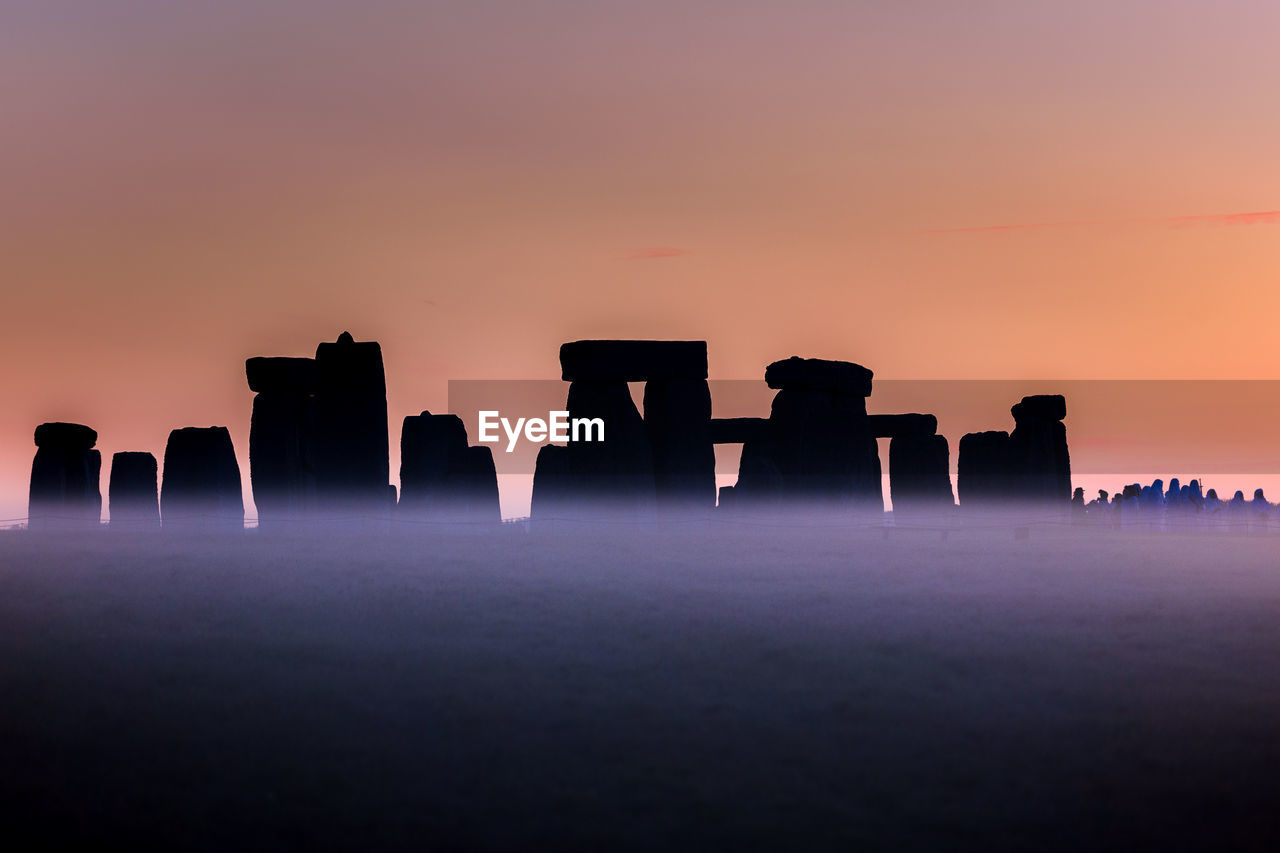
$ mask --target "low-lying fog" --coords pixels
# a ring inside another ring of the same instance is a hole
[[[25,830],[48,846],[145,840],[192,849],[383,847],[842,849],[1280,849],[1280,537],[1209,533],[1152,533],[1034,525],[1025,539],[1004,525],[951,532],[728,523],[705,525],[505,525],[496,529],[398,528],[367,534],[330,530],[214,536],[0,533],[0,799],[8,835]]]

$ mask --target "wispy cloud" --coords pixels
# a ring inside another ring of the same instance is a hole
[[[926,229],[914,232],[920,234],[987,233],[1132,224],[1149,224],[1175,226],[1280,224],[1280,210],[1238,213],[1198,215],[1123,220],[1090,220],[955,227]]]
[[[661,247],[649,247],[630,249],[625,256],[626,259],[635,260],[662,259],[678,257],[689,254],[689,250],[681,248],[659,246]]]

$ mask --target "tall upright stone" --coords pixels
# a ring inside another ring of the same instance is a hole
[[[381,348],[377,342],[357,342],[345,331],[335,343],[321,343],[316,351],[315,435],[314,450],[316,487],[321,508],[327,512],[350,513],[360,516],[385,514],[389,509],[389,445],[386,388]]]
[[[771,408],[768,437],[745,442],[734,502],[743,507],[755,500],[765,500],[766,483],[775,483],[782,503],[836,511],[884,511],[878,450],[865,402],[872,388],[872,371],[855,363],[794,357],[769,364],[765,374],[766,384],[777,391]]]
[[[29,494],[28,525],[30,529],[72,529],[97,527],[100,523],[101,513],[100,477],[101,455],[95,448],[97,432],[85,425],[57,422],[38,425],[33,436],[37,449],[33,462]]]
[[[1011,501],[1010,482],[1011,457],[1009,433],[1004,431],[985,431],[963,435],[960,443],[958,455],[957,488],[959,502],[962,507],[971,508],[1003,504]]]
[[[1017,500],[1066,506],[1071,498],[1070,460],[1063,421],[1066,415],[1065,397],[1058,395],[1035,395],[1025,397],[1010,409],[1016,423],[1009,440],[1011,491]]]
[[[172,430],[166,444],[160,502],[163,527],[167,530],[243,530],[244,514],[241,477],[229,431],[224,425],[204,428],[190,427]]]
[[[489,447],[469,446],[465,426],[457,415],[436,415],[424,410],[420,415],[406,417],[403,422],[401,437],[401,489],[398,511],[403,517],[437,521],[496,522],[501,519],[495,463]]]
[[[314,457],[316,361],[309,358],[271,358],[257,357],[246,360],[246,374],[250,389],[256,392],[253,404],[249,442],[251,484],[260,527],[301,519],[316,507],[316,478]]]
[[[915,513],[949,511],[955,506],[949,468],[949,451],[947,439],[942,435],[909,433],[893,436],[890,441],[889,460],[890,493],[895,515],[910,515]]]
[[[705,341],[585,340],[566,343],[559,350],[563,379],[570,382],[567,406],[571,418],[599,419],[604,425],[604,441],[572,441],[561,448],[550,444],[539,452],[534,484],[533,514],[535,518],[610,512],[643,517],[659,510],[665,513],[711,512],[716,500],[710,393],[707,383],[707,350]],[[627,382],[645,381],[644,416],[636,409]]]
[[[645,384],[643,402],[643,418],[653,455],[655,499],[660,513],[709,512],[716,504],[715,456],[712,434],[712,400],[706,379],[652,379]]]
[[[138,530],[157,530],[160,526],[160,517],[158,495],[157,461],[150,452],[118,452],[113,454],[109,483],[109,498],[110,528],[115,529]]]
[[[575,381],[570,384],[566,406],[571,419],[599,420],[604,424],[603,441],[577,441],[565,445],[578,508],[592,512],[606,512],[641,517],[652,514],[655,509],[655,487],[653,453],[643,419],[635,405],[626,381]]]

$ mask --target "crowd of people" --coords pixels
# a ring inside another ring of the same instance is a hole
[[[1172,478],[1166,490],[1163,479],[1156,479],[1149,485],[1131,484],[1112,494],[1100,489],[1097,498],[1086,503],[1083,488],[1076,488],[1072,500],[1073,515],[1078,519],[1111,524],[1121,528],[1160,529],[1183,527],[1219,527],[1238,530],[1265,530],[1272,526],[1280,529],[1280,505],[1270,503],[1261,488],[1255,490],[1252,499],[1246,499],[1243,490],[1237,490],[1229,500],[1221,500],[1214,488],[1202,493],[1200,481],[1194,479],[1182,485],[1177,478]]]

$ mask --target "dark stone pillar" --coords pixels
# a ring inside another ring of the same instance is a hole
[[[854,363],[792,357],[769,365],[765,375],[768,386],[778,389],[771,408],[772,441],[769,455],[781,476],[785,499],[839,511],[852,510],[884,512],[878,449],[866,407],[866,397],[871,393],[872,371]]]
[[[110,525],[112,529],[143,530],[158,530],[160,526],[158,495],[157,461],[150,452],[116,452],[112,458],[109,486]]]
[[[644,423],[652,449],[656,500],[661,513],[709,512],[716,504],[715,456],[711,432],[711,396],[707,381],[700,379],[661,379],[647,381],[644,392]]]
[[[260,526],[301,519],[315,507],[316,491],[313,453],[314,433],[314,392],[316,388],[316,370],[314,358],[250,358],[245,365],[250,389],[258,393],[254,399],[249,439],[250,473],[254,499]]]
[[[949,511],[954,505],[949,469],[949,450],[946,437],[938,435],[897,435],[890,440],[889,463],[890,488],[894,514],[908,515],[917,512],[930,512]]]
[[[997,505],[1011,501],[1009,478],[1010,468],[1010,435],[1003,431],[987,431],[963,435],[959,446],[957,484],[958,497],[961,507],[976,507]]]
[[[165,451],[161,499],[162,522],[165,529],[243,531],[244,511],[240,471],[229,432],[226,427],[216,426],[205,428],[191,427],[173,430],[169,436]]]
[[[496,522],[500,517],[496,471],[491,451],[488,447],[469,447],[464,423],[455,414],[435,415],[425,411],[418,415],[404,418],[401,440],[401,496],[398,509],[403,516],[434,520],[481,521]]]
[[[29,495],[28,525],[30,529],[65,529],[94,528],[100,524],[101,510],[100,477],[101,453],[94,449],[98,433],[85,425],[55,422],[38,425],[35,431],[36,454],[33,461]]]
[[[326,512],[351,513],[357,516],[382,515],[388,511],[389,445],[385,377],[380,346],[375,342],[356,342],[345,331],[335,343],[320,343],[316,355],[315,438],[315,462],[317,490],[320,504]]]
[[[1011,490],[1018,500],[1065,506],[1071,498],[1070,463],[1063,420],[1066,414],[1065,398],[1060,395],[1037,395],[1025,397],[1010,409],[1016,423],[1010,438]]]

